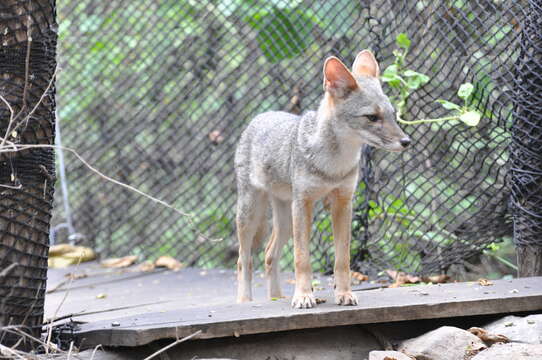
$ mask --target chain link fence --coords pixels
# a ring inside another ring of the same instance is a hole
[[[80,1],[59,3],[59,63],[63,69],[58,78],[58,113],[64,145],[73,148],[102,172],[193,214],[190,220],[135,193],[105,181],[68,154],[66,170],[71,211],[67,212],[59,192],[54,220],[56,242],[71,234],[71,240],[93,247],[103,256],[140,255],[145,258],[171,254],[189,265],[211,267],[232,267],[237,257],[234,218],[236,194],[232,155],[241,132],[253,116],[266,110],[284,110],[299,113],[316,108],[322,95],[321,67],[326,56],[336,55],[350,65],[359,49],[373,49],[384,70],[395,61],[396,36],[405,33],[411,42],[405,66],[429,77],[429,81],[409,96],[405,114],[407,120],[445,116],[449,111],[435,101],[441,99],[457,102],[457,90],[464,81],[475,85],[469,103],[483,115],[479,125],[473,128],[457,121],[402,126],[414,141],[410,151],[396,155],[367,147],[363,149],[361,180],[355,202],[352,252],[354,264],[358,269],[392,267],[412,272],[440,272],[513,233],[508,203],[510,192],[507,186],[509,130],[513,116],[512,93],[521,27],[529,5],[527,1],[484,0],[476,1],[306,1],[212,0],[204,1],[150,0]],[[333,250],[329,215],[318,206],[311,245],[314,269],[325,271],[332,269]],[[282,266],[291,267],[294,252],[286,250]],[[67,218],[72,229],[68,232],[61,230]]]

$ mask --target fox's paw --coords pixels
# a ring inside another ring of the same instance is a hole
[[[337,292],[335,295],[335,303],[338,305],[358,305],[358,303],[357,296],[355,295],[350,291],[346,292]]]
[[[306,294],[295,294],[292,299],[292,307],[299,309],[305,309],[312,308],[316,306],[316,300],[313,294],[312,293],[308,293]]]

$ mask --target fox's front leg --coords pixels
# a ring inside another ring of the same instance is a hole
[[[352,209],[352,193],[348,191],[334,190],[331,195],[331,208],[333,232],[335,249],[335,264],[334,268],[335,284],[335,303],[341,305],[358,305],[357,297],[351,292],[350,265],[350,253],[351,231]]]
[[[296,308],[311,308],[315,306],[316,302],[312,290],[312,272],[310,262],[309,243],[311,230],[313,206],[314,202],[310,199],[304,198],[295,198],[292,202],[292,213],[293,227],[294,249],[295,273],[295,291],[292,300],[292,306]]]

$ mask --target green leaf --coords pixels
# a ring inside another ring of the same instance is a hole
[[[390,86],[394,88],[400,88],[402,83],[402,78],[396,74],[384,74],[380,77],[381,81],[388,83],[389,85]]]
[[[409,69],[408,69],[403,72],[403,75],[407,78],[406,80],[407,86],[411,89],[415,90],[421,87],[421,86],[429,81],[429,77],[425,75]]]
[[[469,111],[462,114],[459,119],[467,125],[470,126],[477,126],[480,120],[481,116],[481,114],[477,111],[472,110],[474,111]]]
[[[285,9],[274,8],[270,11],[263,10],[253,14],[246,20],[250,26],[258,31],[256,39],[260,48],[267,59],[272,62],[276,62],[286,58],[292,58],[304,51],[312,41],[310,40],[311,30],[315,25],[311,17],[299,10],[285,8]]]
[[[457,94],[458,94],[459,97],[465,101],[467,100],[467,99],[472,93],[474,89],[474,87],[472,83],[465,83],[460,86],[460,87]]]
[[[396,64],[391,64],[393,65],[388,66],[384,71],[382,75],[382,76],[387,75],[397,75],[398,73],[398,69]]]
[[[403,33],[399,33],[396,38],[396,42],[398,46],[404,49],[408,49],[410,47],[411,43],[410,39],[408,38],[407,34]]]
[[[460,110],[461,108],[460,106],[456,104],[446,100],[442,99],[437,99],[439,100],[435,100],[439,103],[446,109],[451,110]]]
[[[411,77],[426,76],[418,72],[408,69],[406,69],[403,73],[404,76],[409,77]]]

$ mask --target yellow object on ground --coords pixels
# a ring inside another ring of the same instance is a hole
[[[63,268],[71,265],[89,261],[94,260],[96,256],[95,252],[90,248],[82,246],[76,246],[68,244],[59,244],[50,247],[49,252],[49,256],[48,263],[49,267],[54,268]]]

